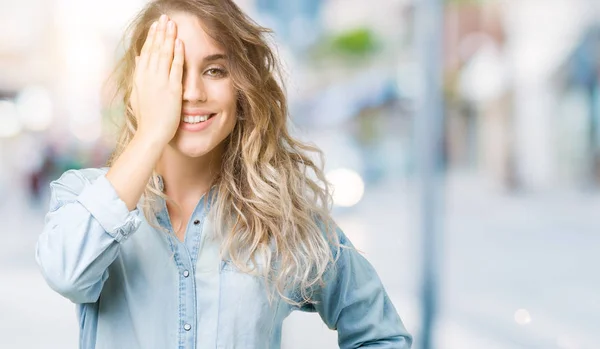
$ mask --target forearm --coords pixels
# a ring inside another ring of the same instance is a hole
[[[410,349],[412,342],[412,338],[404,326],[382,283],[372,265],[357,251],[353,247],[345,235],[338,229],[340,244],[347,247],[341,249],[335,267],[331,269],[325,277],[325,285],[317,290],[315,307],[329,328],[338,330],[338,342],[341,349],[367,348]]]
[[[133,210],[136,206],[151,176],[156,163],[160,157],[164,148],[165,143],[155,139],[136,135],[129,144],[125,150],[111,167],[106,176],[123,202],[126,204],[129,210]]]

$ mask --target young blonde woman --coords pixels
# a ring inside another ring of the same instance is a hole
[[[150,2],[135,19],[128,33],[131,43],[119,66],[117,87],[125,107],[125,124],[108,168],[68,171],[51,184],[51,202],[44,229],[37,243],[36,259],[50,287],[77,304],[80,329],[80,349],[218,348],[259,349],[280,348],[282,321],[292,310],[317,311],[329,328],[338,330],[340,348],[410,348],[411,340],[372,266],[356,250],[330,219],[328,189],[321,169],[307,155],[317,150],[292,139],[286,127],[288,114],[286,98],[277,77],[277,62],[264,37],[268,31],[255,24],[230,0],[159,0]]]

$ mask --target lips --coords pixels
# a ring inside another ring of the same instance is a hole
[[[196,132],[200,132],[209,128],[214,121],[214,120],[218,118],[220,114],[218,113],[211,113],[213,114],[195,115],[184,115],[181,119],[179,128],[183,131],[195,133]],[[203,119],[205,121],[199,121]]]
[[[199,123],[207,121],[207,120],[216,115],[216,114],[212,113],[214,114],[194,115],[184,115],[183,118],[183,122],[191,124]]]

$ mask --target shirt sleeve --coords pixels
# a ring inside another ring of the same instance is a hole
[[[389,298],[376,272],[372,266],[352,245],[342,231],[338,227],[337,232],[342,246],[339,252],[339,256],[334,267],[329,269],[324,278],[324,285],[316,289],[313,295],[314,303],[300,308],[306,311],[317,311],[326,325],[331,329],[338,331],[338,344],[341,349],[364,348],[409,349],[412,344],[412,337],[405,328],[395,308]]]
[[[98,300],[104,283],[109,276],[108,267],[117,258],[120,245],[137,230],[141,222],[139,209],[129,211],[103,173],[99,174],[90,170],[71,170],[66,172],[57,180],[50,184],[50,203],[43,230],[37,241],[36,248],[36,260],[45,279],[51,288],[75,303],[92,303]]]

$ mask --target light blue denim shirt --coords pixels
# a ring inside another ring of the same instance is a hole
[[[412,339],[405,329],[380,280],[369,262],[353,249],[342,249],[337,264],[326,277],[327,282],[315,292],[316,304],[300,308],[291,306],[279,297],[269,302],[263,278],[241,272],[219,257],[219,243],[207,238],[215,225],[207,214],[210,207],[201,199],[194,212],[186,231],[184,242],[151,226],[139,209],[129,211],[105,176],[107,168],[68,171],[51,184],[51,200],[43,231],[37,240],[36,259],[43,275],[50,287],[76,304],[80,329],[80,349],[166,349],[170,348],[187,349],[275,349],[280,348],[282,321],[294,310],[317,311],[328,327],[337,330],[340,349],[361,347],[405,349],[410,348]],[[164,202],[163,209],[156,217],[160,225],[171,228]],[[343,233],[339,231],[342,244],[351,245]]]

